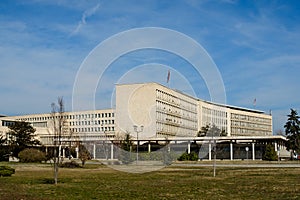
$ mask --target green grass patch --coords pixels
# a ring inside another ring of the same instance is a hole
[[[300,195],[300,182],[299,180],[300,168],[225,168],[217,167],[217,177],[212,177],[212,167],[176,167],[172,166],[156,171],[140,174],[132,174],[114,170],[104,165],[87,165],[83,168],[70,169],[64,168],[59,169],[59,181],[58,185],[53,185],[53,170],[52,166],[48,164],[26,165],[15,164],[16,173],[11,177],[0,177],[0,187],[1,199],[186,199],[274,199],[299,199]]]

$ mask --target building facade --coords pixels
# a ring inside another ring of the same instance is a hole
[[[252,109],[238,107],[234,106],[217,104],[210,102],[199,100],[199,127],[204,127],[208,125],[212,125],[212,124],[216,125],[219,129],[224,130],[227,136],[265,136],[272,135],[272,116],[261,111]]]
[[[63,120],[63,127],[62,140],[69,141],[81,140],[92,141],[100,140],[104,138],[112,138],[129,132],[133,138],[138,137],[133,127],[135,125],[144,127],[143,132],[140,136],[140,139],[186,137],[196,137],[202,128],[208,126],[215,126],[224,132],[226,136],[272,136],[272,116],[261,111],[227,105],[223,105],[201,100],[176,90],[174,90],[157,83],[141,83],[137,84],[124,84],[116,85],[116,109],[110,109],[72,112],[65,112],[62,114]],[[30,122],[36,130],[37,138],[45,145],[49,145],[53,144],[54,130],[55,124],[59,118],[59,113],[48,113],[44,114],[36,114],[17,116],[1,117],[0,131],[4,136],[9,124],[17,120]]]
[[[103,110],[80,111],[78,112],[66,112],[62,113],[61,117],[63,118],[62,122],[62,126],[61,141],[77,141],[94,140],[98,140],[102,138],[111,138],[115,136],[115,113],[113,109],[105,109]],[[46,113],[44,114],[35,114],[18,116],[14,116],[4,117],[0,118],[1,123],[0,130],[4,135],[8,130],[8,126],[15,121],[25,121],[30,123],[36,130],[37,139],[41,141],[42,144],[47,145],[53,145],[53,139],[55,136],[55,126],[57,129],[58,121],[60,117],[59,113]]]
[[[179,92],[175,91],[156,83],[149,83],[145,84],[116,85],[116,129],[120,132],[133,132],[133,125],[144,126],[143,137],[152,138],[158,137],[191,136],[195,136],[198,129],[198,124],[197,111],[198,113],[197,99]]]
[[[133,125],[144,126],[143,135],[148,138],[163,137],[193,137],[197,136],[202,127],[207,127],[215,126],[228,136],[268,136],[272,135],[272,116],[261,111],[257,110],[226,105],[218,104],[198,99],[156,83],[143,83],[139,84],[124,84],[116,86],[116,129],[121,132],[133,132]]]

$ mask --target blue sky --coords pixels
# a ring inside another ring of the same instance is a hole
[[[206,49],[218,68],[223,79],[228,104],[244,107],[253,108],[253,102],[256,98],[256,109],[267,111],[272,110],[274,127],[274,132],[282,129],[290,108],[296,108],[300,113],[300,96],[298,83],[300,72],[300,13],[300,3],[296,1],[246,1],[224,0],[212,1],[183,0],[179,1],[173,0],[124,1],[120,0],[87,1],[79,0],[75,1],[61,0],[2,0],[0,4],[0,94],[0,114],[13,115],[50,112],[50,104],[55,101],[58,96],[64,96],[67,111],[72,109],[72,92],[77,73],[83,61],[98,44],[115,34],[134,28],[151,27],[161,27],[171,29],[182,33],[194,39]],[[168,66],[172,66],[171,72],[170,87],[179,89],[203,99],[209,100],[209,95],[204,81],[199,77],[193,75],[194,71],[185,60],[166,52],[155,50],[144,50],[130,53],[119,58],[105,72],[105,76],[99,83],[96,98],[96,108],[111,107],[111,96],[115,83],[147,81],[153,81],[165,84]]]

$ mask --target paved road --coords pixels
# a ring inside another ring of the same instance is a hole
[[[202,166],[203,167],[213,167],[213,162],[209,162],[185,163],[175,162],[177,163],[172,163],[170,169],[169,167],[164,165],[160,162],[154,161],[139,161],[138,165],[134,163],[127,165],[112,165],[108,164],[107,166],[116,170],[131,173],[143,173],[160,170],[161,169],[167,167],[168,170],[176,169],[180,167],[185,167],[181,169],[184,170],[198,170],[194,167],[199,167],[200,170]],[[250,163],[237,162],[239,163],[229,162],[217,162],[216,165],[217,168],[223,167],[234,168],[300,168],[300,162],[290,163],[292,162],[286,163],[281,163],[283,162],[275,163],[256,163],[258,162],[253,163],[249,162]],[[189,168],[189,167],[193,167],[194,168]]]
[[[276,164],[272,163],[273,164],[223,164],[217,163],[216,166],[219,167],[233,167],[250,168],[300,168],[300,164],[299,163],[291,164],[292,163],[287,164],[283,163],[283,164],[280,163]],[[209,167],[214,165],[211,162],[210,164],[204,163],[195,163],[187,164],[175,163],[171,165],[174,166],[189,167]]]
[[[300,163],[299,161],[295,161],[291,162],[290,161],[286,162],[280,161],[282,162],[277,162],[267,163],[266,161],[262,161],[262,163],[258,162],[260,161],[254,161],[256,162],[249,161],[247,164],[247,161],[240,162],[230,161],[217,161],[216,164],[217,167],[232,167],[253,168],[300,168]],[[200,162],[186,163],[176,162],[171,164],[171,166],[186,167],[208,167],[213,166],[213,161],[205,162],[206,161],[202,161]],[[150,167],[159,168],[166,167],[162,162],[158,161],[139,161],[138,166],[139,167]],[[122,164],[120,168],[135,168],[135,162],[133,162],[133,163],[127,166]],[[111,166],[111,165],[106,162],[108,161],[104,161],[100,163],[102,163]],[[89,161],[86,163],[94,163]],[[119,168],[119,166],[116,167]]]

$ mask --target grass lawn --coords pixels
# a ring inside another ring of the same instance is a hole
[[[181,167],[171,166],[160,170],[142,174],[134,174],[117,171],[106,166],[102,165],[88,165],[84,168],[74,169],[59,168],[59,185],[53,185],[53,169],[50,165],[32,164],[15,164],[15,165],[4,163],[6,165],[10,165],[16,169],[16,173],[11,177],[0,177],[0,199],[89,199],[195,199],[281,199],[300,199],[300,168],[228,168],[217,168],[217,177],[212,177],[212,167]]]

